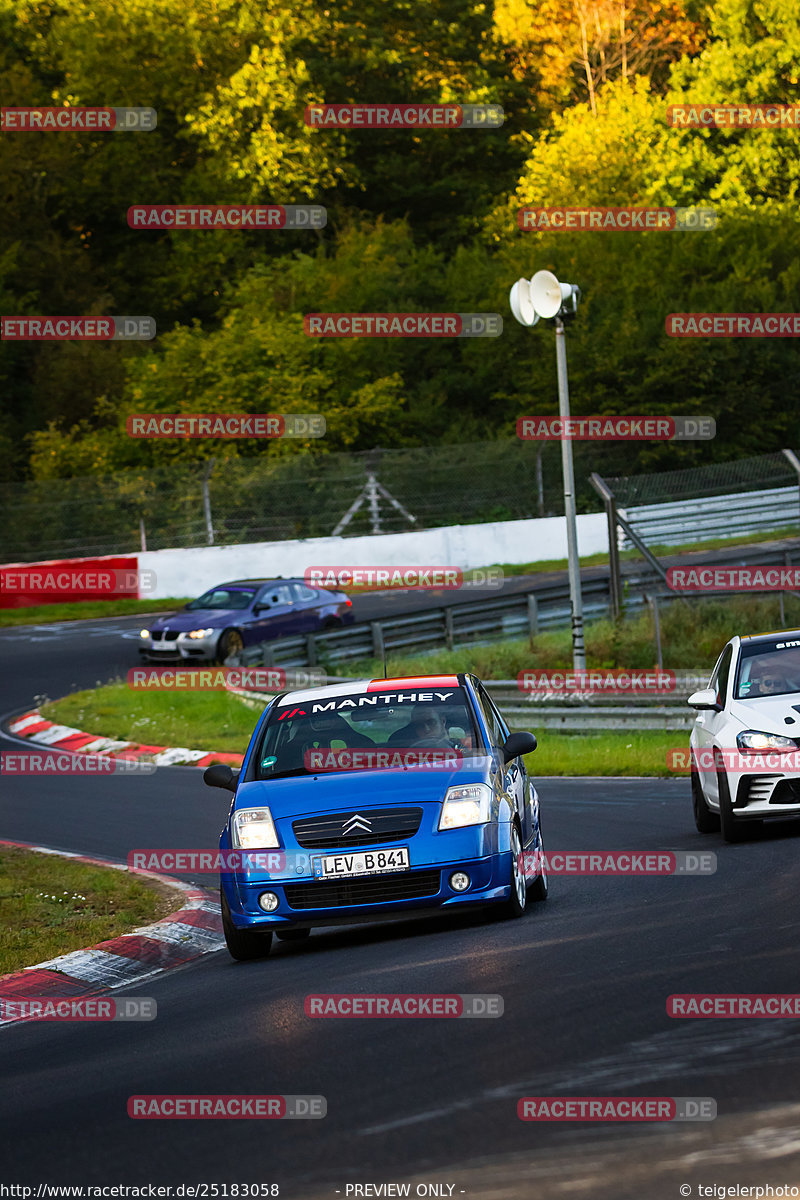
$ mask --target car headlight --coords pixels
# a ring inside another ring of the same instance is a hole
[[[272,816],[269,807],[261,808],[244,808],[234,813],[232,827],[234,846],[245,849],[277,848],[279,844]]]
[[[187,636],[192,639],[201,639],[209,636],[216,631],[212,628],[208,628],[206,629],[199,629],[188,632]]]
[[[737,734],[737,745],[740,750],[749,751],[762,751],[766,750],[789,751],[796,751],[800,745],[797,740],[785,736],[772,734],[751,730],[747,730]]]
[[[490,818],[492,791],[487,784],[456,785],[448,789],[444,799],[438,830],[454,829],[486,823]]]
[[[146,629],[142,629],[140,632],[140,638],[145,639],[150,637],[150,631]]]

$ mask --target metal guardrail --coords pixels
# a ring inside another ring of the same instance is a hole
[[[498,640],[534,636],[539,630],[569,626],[571,616],[568,583],[542,585],[525,592],[440,607],[415,614],[356,624],[341,630],[276,640],[245,649],[241,655],[227,659],[228,665],[294,668],[321,667],[330,675],[344,674],[336,670],[357,659],[382,659],[384,653],[411,652],[485,644]],[[521,693],[514,680],[486,682],[504,712],[511,720],[529,719],[534,712],[537,728],[585,730],[600,729],[690,729],[695,713],[684,703],[690,693],[706,685],[708,676],[694,671],[678,671],[674,703],[665,704],[662,697],[636,696],[635,707],[630,697],[541,695]],[[630,611],[646,603],[645,595],[676,599],[675,593],[666,593],[653,571],[643,570],[624,575],[625,605]],[[585,616],[590,621],[610,614],[610,584],[607,576],[581,582]],[[739,548],[734,558],[735,564],[782,565],[792,561],[790,549],[757,547]],[[714,562],[731,561],[732,556],[721,551],[714,554]]]
[[[261,643],[228,660],[230,665],[277,667],[323,667],[333,674],[333,666],[358,659],[383,658],[384,653],[423,653],[430,650],[491,643],[498,640],[533,637],[539,630],[569,627],[571,616],[568,582],[537,585],[523,592],[442,606],[414,614],[358,623],[343,629]],[[633,610],[644,606],[647,596],[675,600],[679,595],[667,591],[654,571],[644,568],[623,575],[625,609]],[[740,547],[734,557],[724,551],[714,553],[714,561],[748,565],[788,565],[794,556],[788,548]],[[612,611],[609,576],[582,581],[584,617],[587,622],[605,617]]]
[[[675,502],[619,508],[619,512],[648,545],[679,545],[688,542],[748,535],[785,528],[796,530],[800,521],[800,494],[795,486],[719,496],[709,496],[698,499],[685,499]],[[632,548],[631,540],[623,535],[618,546],[624,550]]]
[[[436,649],[487,643],[499,640],[532,637],[542,628],[558,628],[570,622],[569,587],[558,584],[525,592],[428,609],[420,613],[354,624],[344,629],[265,642],[245,649],[227,661],[232,665],[296,668],[336,665],[359,659],[383,658],[384,653],[418,653]],[[584,612],[588,619],[598,619],[608,613],[608,581],[602,578],[583,583]],[[644,602],[634,594],[630,599],[633,606]]]

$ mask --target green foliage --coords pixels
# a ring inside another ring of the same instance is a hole
[[[544,266],[581,285],[585,298],[569,336],[570,386],[575,413],[704,413],[717,418],[714,444],[644,444],[624,449],[625,470],[642,471],[774,450],[799,440],[794,343],[788,339],[670,339],[663,322],[671,311],[795,311],[800,283],[800,231],[795,202],[800,177],[799,130],[681,129],[666,125],[667,104],[799,101],[800,15],[793,0],[720,0],[706,12],[684,0],[500,0],[493,6],[455,0],[413,6],[405,0],[344,0],[329,8],[280,0],[0,0],[0,78],[5,104],[142,104],[158,108],[158,129],[150,134],[9,134],[0,140],[0,308],[7,313],[150,313],[159,323],[157,341],[132,345],[6,343],[0,363],[0,482],[30,475],[44,481],[191,460],[261,454],[273,457],[509,437],[520,413],[557,411],[552,342],[546,329],[522,330],[509,317],[507,293],[513,279]],[[324,443],[134,442],[125,435],[125,416],[140,412],[323,412],[329,425]],[[501,103],[507,122],[497,131],[341,131],[306,128],[302,115],[308,103],[409,100]],[[330,221],[323,232],[132,231],[124,218],[131,203],[202,202],[325,203]],[[494,311],[506,319],[497,340],[316,339],[303,334],[303,313],[323,311]],[[720,225],[711,233],[519,233],[517,208],[561,204],[700,205],[716,208]]]

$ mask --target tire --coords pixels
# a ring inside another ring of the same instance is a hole
[[[726,771],[718,762],[717,769],[718,788],[720,812],[720,823],[723,839],[728,843],[737,843],[743,841],[747,834],[744,821],[737,820],[734,814]]]
[[[241,633],[235,629],[228,629],[224,631],[219,640],[217,648],[217,663],[224,664],[225,660],[232,655],[240,653],[243,648],[243,641]]]
[[[279,931],[275,931],[275,936],[282,941],[304,941],[310,934],[310,928],[303,929],[290,929]]]
[[[541,873],[528,889],[528,900],[535,902],[542,902],[547,900],[549,892],[549,884],[546,871],[546,867],[543,861]],[[539,821],[538,839],[536,849],[544,856],[544,850],[541,832],[541,821]]]
[[[527,889],[525,877],[520,861],[523,853],[522,843],[518,826],[514,823],[511,830],[511,855],[510,880],[511,894],[509,900],[504,903],[502,911],[502,916],[507,919],[523,917],[527,909]]]
[[[223,930],[227,947],[232,957],[238,961],[249,961],[265,957],[269,954],[272,941],[272,933],[258,933],[247,930],[238,929],[232,924],[230,910],[224,893],[221,889],[220,896]]]
[[[698,772],[692,757],[691,770],[691,787],[692,805],[697,831],[704,834],[719,831],[720,827],[720,816],[711,810],[706,802]]]

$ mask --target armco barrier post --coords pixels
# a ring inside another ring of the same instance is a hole
[[[529,593],[527,597],[527,608],[529,632],[530,639],[535,637],[538,632],[538,602],[535,595]]]

